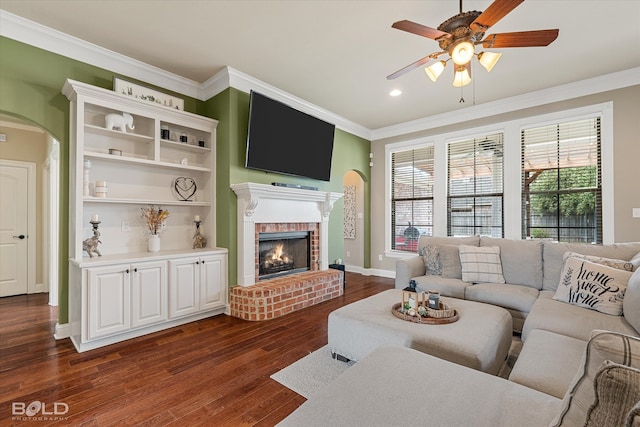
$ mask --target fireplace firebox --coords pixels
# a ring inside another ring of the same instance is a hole
[[[310,270],[311,233],[308,231],[297,231],[295,232],[279,232],[259,233],[258,252],[259,256],[258,260],[259,280],[268,279],[288,274],[296,273]]]

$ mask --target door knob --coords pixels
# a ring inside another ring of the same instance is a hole
[[[13,235],[15,236],[11,236],[15,239],[19,239],[21,240],[27,238],[25,237],[28,237],[23,234],[17,236]]]

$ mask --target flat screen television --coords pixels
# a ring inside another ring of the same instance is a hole
[[[250,97],[250,105],[245,167],[264,171],[310,178],[318,180],[330,181],[335,125],[295,109],[285,104],[251,90]]]

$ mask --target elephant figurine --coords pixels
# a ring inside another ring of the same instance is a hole
[[[132,131],[134,128],[133,121],[133,117],[130,113],[123,112],[122,114],[112,113],[105,115],[105,125],[106,129],[112,130],[117,127],[121,132],[125,133],[127,132],[126,128],[128,127]]]
[[[90,238],[83,240],[83,250],[87,252],[92,259],[94,253],[99,256],[101,256],[100,250],[99,252],[98,247],[98,243],[102,243],[99,239],[100,235],[99,231],[95,228],[94,235]]]

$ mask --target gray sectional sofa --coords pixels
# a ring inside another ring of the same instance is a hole
[[[472,425],[476,426],[613,425],[640,427],[640,242],[605,245],[572,244],[535,240],[513,240],[482,237],[462,238],[421,236],[419,243],[420,255],[396,262],[396,288],[404,288],[414,279],[419,290],[439,290],[441,295],[496,305],[507,309],[513,318],[514,331],[521,332],[523,346],[508,380],[477,371],[410,349],[398,347],[379,347],[346,371],[343,375],[296,410],[282,425],[401,425],[411,424],[446,426]],[[625,261],[624,268],[630,269],[626,291],[610,298],[622,298],[622,315],[613,315],[554,299],[559,285],[569,273],[564,261],[569,257],[581,259],[578,254]],[[498,248],[504,283],[462,281],[459,245]],[[619,378],[622,371],[627,379],[598,394],[610,378]],[[621,406],[610,409],[614,403]]]
[[[576,253],[613,259],[634,260],[636,268],[640,262],[640,242],[605,245],[594,245],[574,243],[562,243],[545,240],[512,240],[477,236],[460,238],[420,236],[418,248],[420,253],[428,246],[439,246],[442,266],[442,275],[427,274],[423,257],[417,256],[396,261],[395,288],[406,288],[412,279],[416,281],[419,290],[439,290],[441,295],[487,303],[503,307],[512,314],[514,331],[522,331],[524,341],[530,329],[544,329],[586,340],[592,329],[603,329],[633,334],[634,330],[625,317],[604,315],[592,310],[576,310],[582,317],[580,321],[566,322],[568,318],[575,319],[576,312],[567,313],[566,303],[550,300],[558,286],[564,262],[563,255],[567,253]],[[496,246],[500,247],[500,255],[505,284],[464,282],[461,277],[461,267],[457,250],[459,245],[487,247]],[[532,313],[533,317],[528,326],[524,327],[525,321]]]

